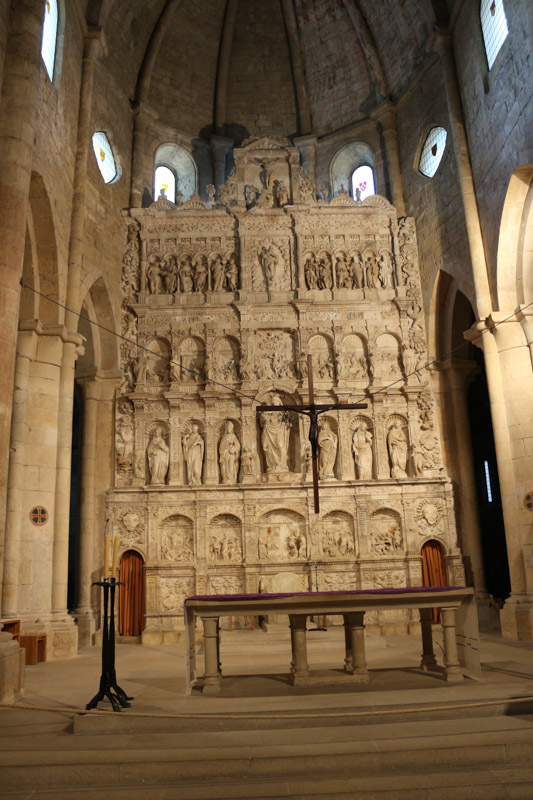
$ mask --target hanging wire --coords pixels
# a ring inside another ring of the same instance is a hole
[[[269,405],[242,391],[209,377],[204,377],[200,371],[187,367],[144,346],[89,318],[67,306],[56,299],[45,294],[23,282],[22,277],[19,284],[24,288],[53,303],[57,306],[73,314],[79,318],[129,344],[134,346],[138,349],[167,362],[169,366],[174,365],[208,382],[220,387],[234,394],[245,398],[260,406]],[[469,341],[465,341],[450,350],[446,353],[430,361],[383,387],[374,391],[369,391],[365,394],[361,395],[360,399],[352,400],[352,402],[361,402],[370,397],[386,392],[398,384],[402,384],[411,376],[420,374],[438,363],[447,359],[470,343]],[[491,328],[487,328],[479,333],[478,339],[516,316],[516,311],[494,324]],[[521,312],[533,305],[532,301],[521,308]]]

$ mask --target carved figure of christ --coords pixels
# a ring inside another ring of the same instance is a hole
[[[308,416],[310,421],[309,434],[309,441],[311,446],[314,506],[315,514],[319,513],[318,459],[319,455],[319,434],[318,419],[320,415],[333,410],[346,410],[367,408],[367,403],[343,404],[339,403],[333,404],[315,404],[314,399],[312,364],[312,354],[307,355],[307,372],[309,403],[305,405],[262,405],[256,411],[257,416],[263,412],[287,410]]]

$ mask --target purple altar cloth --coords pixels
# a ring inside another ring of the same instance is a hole
[[[257,594],[197,595],[186,598],[184,606],[188,600],[223,601],[241,600],[248,599],[254,600],[267,599],[276,599],[297,596],[312,596],[318,594],[336,595],[343,594],[351,594],[355,595],[360,594],[392,594],[440,591],[463,589],[463,586],[441,586],[437,587],[409,587],[385,589],[343,590],[312,592],[267,593]]]

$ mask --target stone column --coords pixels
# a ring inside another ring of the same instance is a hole
[[[217,193],[224,184],[226,180],[226,161],[228,152],[233,148],[233,139],[227,138],[220,136],[212,136],[210,140],[211,149],[213,161],[213,175],[214,183]]]
[[[431,617],[431,608],[422,608],[419,610],[420,616],[420,622],[422,641],[422,654],[420,668],[425,671],[435,669],[437,664],[433,648],[432,626]]]
[[[100,381],[96,378],[81,380],[84,393],[83,443],[82,448],[81,482],[81,506],[77,572],[78,592],[76,611],[78,622],[79,645],[84,646],[92,644],[92,638],[96,628],[94,614],[91,603],[93,572],[93,555],[96,532],[95,491],[95,484],[98,408],[100,396]]]
[[[0,373],[0,507],[5,508],[7,487],[15,363],[20,295],[20,280],[24,254],[29,193],[36,126],[41,57],[40,53],[44,12],[44,3],[40,0],[12,0],[9,21],[11,34],[6,42],[0,110],[0,219],[0,349],[2,355],[2,369]],[[0,563],[2,559],[5,531],[5,518],[0,514]]]
[[[23,509],[23,496],[25,488],[25,452],[27,427],[28,383],[31,364],[36,356],[37,340],[42,328],[39,322],[33,321],[26,329],[19,332],[16,358],[12,417],[11,422],[11,445],[7,493],[6,535],[5,540],[2,609],[3,616],[14,616],[19,610],[19,573],[22,543],[20,538]]]
[[[390,182],[391,202],[395,207],[399,216],[405,216],[406,212],[405,208],[402,177],[400,166],[396,120],[396,115],[393,107],[390,101],[386,101],[371,114],[381,128],[385,145],[386,162],[388,165],[388,173]]]
[[[141,208],[142,204],[144,177],[144,153],[147,129],[149,122],[153,119],[153,115],[143,107],[137,106],[133,110],[132,156],[131,179],[130,207],[135,208]]]
[[[477,500],[477,491],[471,441],[471,435],[467,397],[468,388],[477,367],[475,362],[454,359],[445,361],[442,365],[449,381],[456,435],[455,439],[460,490],[460,500],[461,542],[463,554],[469,557],[476,593],[487,594],[483,562],[483,557]]]
[[[203,694],[216,694],[220,693],[222,676],[219,667],[219,617],[202,617],[202,621],[204,630],[204,642],[205,664],[204,681]]]
[[[442,623],[444,642],[445,675],[447,682],[461,682],[464,678],[459,663],[456,639],[455,612],[457,609],[453,608],[440,608]]]
[[[439,30],[435,47],[440,56],[450,123],[451,140],[455,155],[467,230],[475,291],[477,311],[480,318],[484,317],[491,311],[491,303],[485,255],[473,178],[459,85],[457,75],[451,33]]]
[[[316,187],[316,170],[317,136],[310,134],[304,136],[298,137],[294,139],[294,143],[299,149],[301,156],[302,165],[306,173],[314,186]]]
[[[292,652],[291,675],[290,681],[293,685],[306,684],[306,679],[310,674],[307,661],[306,636],[306,627],[307,615],[303,614],[289,614]]]

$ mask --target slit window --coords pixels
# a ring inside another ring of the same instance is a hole
[[[108,137],[102,130],[94,133],[92,138],[93,144],[93,148],[99,169],[106,184],[111,183],[117,179],[118,173],[116,163]]]
[[[375,194],[375,185],[373,169],[367,165],[363,165],[355,169],[352,175],[352,195],[355,200],[363,200],[367,197]]]
[[[175,203],[176,197],[176,175],[169,167],[163,166],[157,166],[155,170],[154,181],[154,199],[157,200],[160,196],[162,190],[165,196],[170,202]]]
[[[484,474],[486,487],[487,497],[487,502],[492,504],[493,498],[490,473],[488,461],[484,459],[483,465],[484,463]]]
[[[53,80],[58,28],[58,7],[57,0],[45,0],[45,6],[42,38],[41,53],[47,72],[51,81]]]
[[[419,164],[419,171],[425,176],[430,178],[434,176],[439,166],[445,150],[447,137],[447,133],[445,129],[441,127],[434,127],[429,132],[422,148]]]
[[[481,0],[480,11],[480,17],[483,36],[488,66],[490,70],[503,44],[509,33],[503,0]]]

